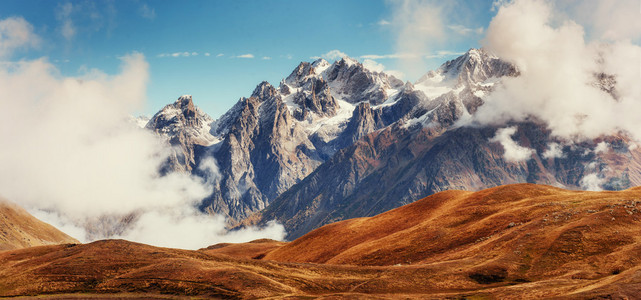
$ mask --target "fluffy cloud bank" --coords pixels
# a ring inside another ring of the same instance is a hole
[[[637,115],[641,108],[641,47],[633,43],[631,38],[637,37],[640,31],[638,13],[638,1],[606,1],[608,5],[591,6],[593,18],[576,21],[559,12],[555,2],[536,0],[518,0],[503,4],[491,22],[484,43],[486,48],[500,57],[516,64],[521,72],[519,77],[504,79],[502,84],[486,100],[475,115],[475,121],[485,124],[496,124],[511,120],[519,121],[534,117],[547,123],[553,135],[571,140],[590,139],[624,130],[637,140],[641,140],[641,119]],[[610,23],[603,21],[607,12],[620,11],[627,7],[636,2],[636,14],[614,14],[609,16],[611,20],[622,18],[630,27],[623,31],[617,26],[622,20]],[[592,39],[586,39],[586,27],[592,32]],[[583,5],[564,9],[585,9]]]
[[[245,241],[263,237],[281,239],[285,236],[283,227],[274,223],[264,230],[253,228],[228,233],[225,229],[225,221],[222,217],[203,214],[195,208],[212,190],[211,184],[188,174],[172,173],[161,177],[157,172],[171,151],[155,134],[140,128],[128,116],[144,104],[149,75],[147,62],[141,53],[132,53],[121,58],[122,64],[120,72],[111,76],[98,70],[90,70],[79,77],[65,77],[46,59],[0,64],[0,138],[3,142],[0,154],[0,194],[18,203],[40,217],[83,241],[105,238],[124,238],[156,245],[185,248],[197,248],[224,241]]]

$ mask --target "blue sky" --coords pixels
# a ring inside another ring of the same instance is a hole
[[[32,25],[41,42],[37,47],[16,51],[3,59],[13,61],[45,57],[59,68],[62,76],[74,76],[95,68],[110,74],[117,73],[121,56],[134,52],[143,53],[149,65],[150,78],[147,105],[140,113],[151,114],[183,94],[192,94],[197,105],[215,118],[228,110],[241,96],[248,96],[256,85],[265,79],[276,86],[300,62],[337,50],[361,61],[370,59],[390,70],[404,73],[404,80],[414,81],[422,74],[472,47],[479,47],[484,32],[494,14],[491,1],[458,1],[446,4],[431,14],[412,15],[419,10],[435,8],[421,6],[424,2],[431,5],[434,1],[400,1],[364,0],[296,1],[292,0],[246,1],[63,1],[3,0],[0,4],[0,18],[21,17]],[[396,57],[409,51],[421,55],[420,68],[411,69]],[[441,26],[436,32],[429,28]]]

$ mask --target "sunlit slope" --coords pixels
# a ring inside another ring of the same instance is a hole
[[[34,246],[68,243],[78,243],[78,241],[62,232],[52,226],[37,219],[19,206],[4,199],[0,198],[0,251],[5,250],[24,248]]]
[[[492,265],[504,270],[508,275],[532,279],[567,272],[572,269],[587,278],[610,272],[621,272],[632,263],[636,264],[641,245],[637,242],[641,234],[641,187],[618,192],[600,192],[570,191],[543,185],[517,184],[488,189],[478,192],[449,191],[436,194],[400,208],[373,217],[348,220],[324,226],[268,254],[265,258],[284,261],[366,265],[427,264],[446,262],[456,265],[473,266]]]
[[[476,192],[446,191],[373,217],[348,220],[324,226],[290,243],[262,240],[241,244],[220,244],[196,251],[162,248],[119,240],[98,241],[90,244],[45,246],[0,252],[0,296],[32,295],[37,294],[54,297],[71,294],[76,297],[132,297],[147,298],[162,295],[181,297],[261,298],[268,297],[316,297],[476,299],[575,298],[634,299],[641,297],[641,228],[640,223],[641,187],[617,192],[596,192],[570,191],[544,185],[516,184]]]

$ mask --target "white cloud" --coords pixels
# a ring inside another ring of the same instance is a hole
[[[605,179],[601,178],[595,173],[591,173],[584,176],[580,181],[580,185],[584,190],[593,191],[601,191],[602,189],[602,184],[605,183]]]
[[[140,8],[140,13],[142,17],[146,19],[153,20],[156,18],[156,13],[154,8],[150,8],[147,4],[143,4]]]
[[[21,17],[11,17],[6,19],[0,20],[0,58],[9,56],[19,49],[25,49],[37,47],[40,45],[41,41],[40,37],[34,33],[33,26]]]
[[[484,124],[502,123],[508,120],[522,121],[532,116],[547,123],[552,135],[571,140],[590,139],[620,131],[629,132],[636,141],[641,140],[641,119],[636,112],[641,111],[641,87],[638,83],[641,76],[641,47],[626,39],[605,43],[601,40],[586,41],[585,27],[561,14],[554,11],[554,7],[548,1],[520,0],[502,6],[489,25],[484,43],[486,48],[500,57],[516,64],[521,74],[517,77],[504,79],[494,92],[489,95],[474,116],[475,120]],[[617,100],[594,84],[598,73],[615,75]],[[618,16],[633,24],[640,21],[637,14],[634,18],[625,14]]]
[[[166,57],[184,57],[197,56],[200,54],[197,52],[193,52],[185,51],[183,52],[165,53],[158,54],[157,57],[161,58]],[[205,56],[208,56],[206,53]]]
[[[222,53],[220,53],[215,56],[217,57],[221,57],[225,55]]]
[[[556,5],[565,11],[578,22],[584,25],[594,38],[610,41],[616,41],[628,39],[639,39],[641,35],[641,4],[638,0],[618,0],[596,1],[557,1]]]
[[[61,23],[59,30],[62,35],[65,39],[70,40],[74,37],[76,33],[76,29],[71,18],[71,15],[73,11],[73,3],[67,2],[63,4],[61,3],[56,10],[56,17]]]
[[[378,25],[383,26],[389,25],[392,24],[388,21],[384,19],[382,19],[378,22],[377,23]]]
[[[327,60],[339,60],[344,57],[348,57],[348,55],[338,50],[331,50],[326,53],[321,55],[321,57]]]
[[[113,2],[91,1],[75,1],[73,2],[67,1],[63,3],[59,3],[55,10],[55,17],[58,23],[57,31],[68,41],[70,41],[79,34],[92,35],[105,29],[109,32],[116,27],[116,19],[117,11]]]
[[[543,157],[547,159],[554,158],[560,158],[565,157],[561,145],[557,143],[549,143],[547,148],[542,155]]]
[[[284,239],[284,227],[271,221],[266,228],[251,227],[242,230],[229,232],[225,230],[226,222],[222,216],[210,216],[185,207],[178,207],[170,211],[147,211],[140,216],[137,222],[124,233],[116,237],[164,247],[174,247],[186,249],[197,249],[210,245],[223,242],[229,243],[250,241],[259,237],[280,240]],[[198,236],[208,239],[205,241],[193,237]]]
[[[209,57],[211,54],[207,52],[203,54],[206,56]]]
[[[491,11],[496,11],[501,7],[506,5],[512,1],[510,0],[494,0],[492,4]]]
[[[384,65],[381,64],[373,60],[367,59],[365,59],[362,63],[364,67],[375,72],[383,72],[385,69]]]
[[[604,141],[603,141],[599,143],[598,143],[594,151],[596,154],[608,152],[609,148],[610,148],[608,143]]]
[[[443,42],[446,36],[443,18],[446,17],[444,7],[446,3],[428,0],[399,0],[388,2],[392,4],[392,17],[391,21],[397,37],[396,42],[396,53],[412,54],[400,57],[401,69],[412,78],[421,76],[427,69],[427,65],[422,54],[427,53],[435,46]]]
[[[459,56],[465,54],[465,52],[452,51],[444,50],[439,50],[441,51],[436,51],[436,52],[425,55],[426,58],[443,58],[455,56]]]
[[[264,56],[260,59],[267,60],[271,60],[271,57],[267,56]]]
[[[516,126],[511,127],[504,128],[497,130],[495,136],[489,141],[500,143],[504,149],[504,157],[506,161],[513,162],[518,162],[522,161],[529,160],[536,150],[521,146],[514,141],[511,137],[515,134],[517,130]]]
[[[403,53],[396,53],[392,54],[386,54],[382,55],[372,54],[364,55],[360,56],[360,58],[367,59],[390,59],[411,58],[415,58],[421,56],[421,54]]]
[[[242,241],[262,237],[280,238],[284,235],[281,225],[271,225],[265,232],[254,228],[231,233],[226,232],[223,218],[203,214],[195,208],[212,189],[211,183],[184,173],[171,173],[161,177],[157,171],[171,153],[169,147],[156,135],[139,127],[132,121],[129,114],[143,107],[149,75],[148,65],[143,55],[136,53],[122,57],[121,72],[113,76],[91,68],[79,77],[62,77],[59,70],[45,59],[0,64],[0,137],[5,143],[0,155],[0,193],[29,210],[45,221],[66,231],[84,242],[99,238],[120,237],[157,245],[186,248],[197,248],[228,239]],[[214,161],[204,161],[200,169],[216,175],[217,169]],[[15,100],[16,95],[20,95],[20,101]]]
[[[402,72],[394,70],[386,70],[385,66],[382,64],[370,59],[364,59],[362,63],[364,67],[375,72],[384,72],[393,76],[397,78],[402,79],[404,78],[404,74]]]
[[[254,55],[252,54],[244,54],[235,56],[237,58],[244,58],[253,59],[254,57]]]
[[[485,28],[481,27],[475,28],[470,28],[460,25],[448,25],[447,27],[451,30],[460,35],[466,36],[471,34],[475,34],[479,35],[483,33]]]
[[[466,52],[443,50],[438,50],[440,51],[425,53],[404,53],[382,54],[383,55],[375,54],[369,54],[360,56],[360,58],[365,59],[373,59],[371,60],[380,59],[416,59],[425,58],[429,59],[436,58],[444,58],[454,56],[459,56],[464,54]]]

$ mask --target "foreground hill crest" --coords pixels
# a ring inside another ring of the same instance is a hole
[[[286,243],[269,240],[259,240],[242,244],[218,244],[196,251],[162,248],[119,240],[106,240],[83,245],[55,245],[0,252],[0,296],[49,295],[75,294],[86,297],[97,293],[103,296],[153,297],[159,294],[184,295],[192,297],[257,298],[280,297],[475,298],[520,299],[527,298],[638,299],[641,269],[639,236],[641,232],[641,188],[615,192],[571,191],[543,185],[518,184],[497,187],[476,192],[460,191],[441,192],[410,204],[373,217],[351,219],[323,226],[292,242]]]

